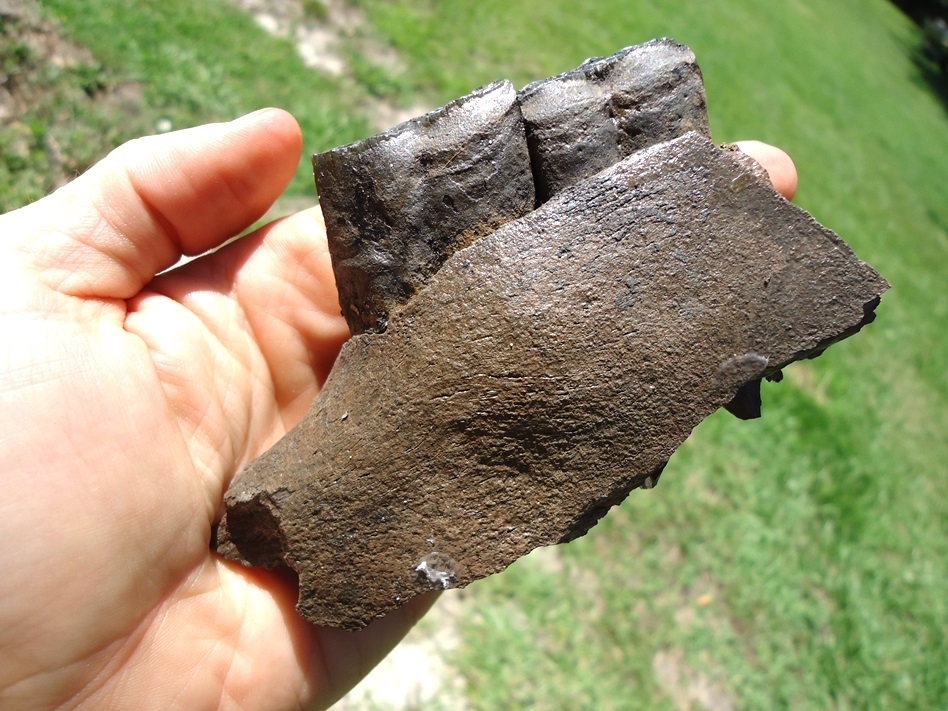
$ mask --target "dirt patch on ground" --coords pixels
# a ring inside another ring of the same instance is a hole
[[[306,66],[335,78],[355,92],[361,93],[354,78],[350,58],[356,54],[396,75],[406,70],[397,52],[374,38],[368,30],[368,23],[362,10],[356,6],[340,0],[235,0],[238,6],[250,14],[261,27],[271,34],[292,39],[299,55]],[[397,124],[426,112],[433,107],[420,103],[404,107],[390,100],[373,96],[365,96],[363,104],[373,130],[383,131]]]
[[[659,651],[655,656],[652,664],[656,682],[679,711],[734,711],[738,706],[721,685],[715,683],[704,674],[689,667],[684,659],[684,653],[680,650],[672,649]]]
[[[44,15],[39,4],[32,0],[0,0],[0,177],[0,213],[40,197],[67,182],[99,159],[106,150],[134,135],[151,132],[142,111],[144,103],[141,86],[133,82],[117,83],[102,65],[84,48],[67,39],[59,26]]]
[[[464,681],[449,662],[450,655],[459,647],[458,622],[470,594],[463,590],[447,590],[426,617],[387,658],[382,661],[367,677],[333,708],[334,711],[364,711],[371,709],[382,711],[398,711],[436,707],[464,711],[467,705],[464,695]]]
[[[48,74],[47,67],[60,70],[86,66],[94,66],[94,60],[89,51],[64,39],[53,22],[42,19],[36,4],[22,0],[0,0],[0,36],[3,40],[0,70],[0,121],[11,122],[22,116],[28,108],[42,102],[47,82],[44,75]]]

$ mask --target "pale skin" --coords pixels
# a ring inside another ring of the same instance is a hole
[[[220,514],[223,493],[234,474],[302,419],[349,334],[340,312],[318,207],[274,222],[232,245],[158,277],[182,255],[200,254],[224,242],[260,217],[290,181],[302,150],[300,131],[293,117],[273,108],[237,120],[130,142],[68,185],[39,202],[0,217],[0,582],[0,707],[7,709],[319,709],[329,707],[376,664],[427,610],[432,598],[419,598],[358,633],[316,628],[296,616],[293,579],[228,563],[209,549],[210,530]],[[786,153],[753,141],[741,147],[764,165],[778,189],[791,197],[797,175]]]

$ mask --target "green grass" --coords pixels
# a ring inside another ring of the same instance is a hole
[[[948,503],[948,317],[948,123],[944,109],[916,72],[914,26],[883,0],[643,2],[545,3],[362,1],[378,32],[403,54],[416,88],[443,101],[501,76],[520,84],[574,67],[582,59],[658,36],[672,36],[694,48],[705,75],[713,131],[720,141],[753,136],[781,145],[793,155],[802,177],[798,202],[839,232],[892,282],[876,323],[818,360],[790,366],[785,382],[765,387],[765,418],[744,424],[721,412],[704,423],[672,460],[657,491],[635,493],[585,538],[559,550],[560,568],[540,567],[529,559],[473,587],[474,611],[467,615],[457,665],[467,680],[472,706],[479,709],[677,708],[655,667],[677,659],[679,694],[701,677],[740,708],[875,709],[948,708]]]
[[[12,145],[20,158],[1,175],[0,208],[5,210],[41,196],[54,186],[51,153],[65,154],[72,161],[68,173],[79,173],[109,149],[130,138],[157,131],[160,125],[181,128],[211,121],[228,120],[269,104],[289,109],[300,121],[307,150],[322,150],[367,134],[366,116],[357,108],[358,91],[343,91],[340,84],[305,68],[288,39],[269,36],[227,0],[208,0],[196,3],[185,0],[43,0],[42,11],[58,22],[76,43],[90,50],[95,60],[64,71],[49,63],[33,68],[29,79],[49,84],[41,102],[10,130],[0,131],[0,145],[8,156]],[[304,155],[290,190],[291,195],[315,196],[308,154]],[[18,57],[14,26],[5,38],[0,32],[0,58],[24,68]],[[141,95],[123,105],[108,99],[120,90]],[[96,96],[82,90],[81,83],[97,81]],[[50,151],[49,136],[54,137],[57,151]]]
[[[30,37],[34,25],[25,18],[0,17],[0,84],[8,96],[16,96],[19,104],[29,107],[22,116],[9,115],[0,124],[0,212],[10,209],[39,197],[95,160],[103,146],[118,143],[122,132],[106,104],[95,100],[108,82],[108,71],[92,59],[82,57],[69,64],[57,65],[45,59]],[[127,119],[121,123],[135,125],[137,121]]]
[[[267,36],[225,2],[46,0],[44,5],[93,56],[94,62],[41,78],[51,84],[50,98],[15,126],[24,190],[43,191],[42,165],[51,134],[78,170],[94,157],[94,147],[152,129],[160,117],[178,126],[229,118],[269,103],[290,109],[303,124],[307,153],[346,142],[369,131],[355,104],[363,93],[439,104],[499,77],[520,84],[571,68],[584,59],[658,36],[671,36],[692,46],[705,73],[713,133],[721,141],[753,136],[785,147],[802,173],[798,203],[835,230],[893,283],[872,326],[815,360],[790,366],[783,383],[765,385],[763,420],[742,423],[721,412],[705,421],[673,458],[657,490],[635,492],[584,539],[515,564],[504,574],[473,585],[456,658],[473,709],[667,709],[704,707],[696,700],[702,687],[742,709],[948,709],[948,476],[948,289],[948,118],[912,63],[915,27],[884,0],[785,0],[683,0],[519,3],[490,0],[360,0],[375,34],[399,51],[407,71],[392,71],[371,57],[353,62],[355,89],[320,77],[301,65],[288,42]],[[142,87],[138,114],[87,103],[84,86],[111,88],[133,82]],[[311,175],[305,156],[291,192],[311,195]],[[3,45],[22,66],[14,39]],[[0,186],[13,185],[12,173],[0,175]]]

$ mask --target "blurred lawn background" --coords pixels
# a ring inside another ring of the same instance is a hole
[[[344,77],[324,77],[303,66],[289,40],[271,37],[225,0],[46,0],[41,5],[92,58],[66,69],[29,67],[29,51],[21,49],[23,73],[49,85],[48,97],[0,132],[0,186],[4,209],[48,191],[49,138],[80,170],[111,144],[156,128],[230,118],[268,103],[289,109],[302,122],[307,152],[322,150],[369,134],[368,100],[437,105],[499,77],[519,85],[572,68],[586,58],[660,36],[671,36],[694,49],[705,76],[713,134],[720,142],[752,137],[780,145],[794,157],[802,179],[797,202],[834,230],[892,283],[873,325],[814,361],[792,365],[781,384],[764,384],[764,418],[742,423],[721,412],[705,421],[672,459],[657,490],[635,492],[586,537],[559,549],[555,556],[527,557],[502,575],[472,585],[452,663],[464,678],[471,709],[948,709],[948,180],[948,114],[915,65],[917,29],[886,0],[649,0],[526,3],[515,0],[359,0],[368,23],[357,32],[398,51],[397,65],[359,54],[358,36],[345,41],[351,69]],[[120,113],[81,98],[124,86],[135,87],[142,99]],[[288,194],[313,195],[307,156]],[[322,10],[317,0],[307,0],[303,10],[318,21]]]

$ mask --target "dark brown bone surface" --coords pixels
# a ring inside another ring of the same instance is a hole
[[[579,537],[633,488],[653,485],[667,459],[702,419],[727,402],[747,383],[774,374],[793,360],[811,356],[870,321],[886,283],[835,235],[775,193],[757,166],[742,154],[717,147],[701,135],[692,133],[638,152],[593,177],[573,185],[536,210],[455,252],[412,299],[391,315],[386,333],[358,335],[346,343],[326,384],[305,420],[239,475],[225,496],[226,516],[219,529],[218,551],[247,565],[294,568],[300,576],[299,612],[315,624],[358,628],[424,590],[460,586],[500,570],[534,548]]]

